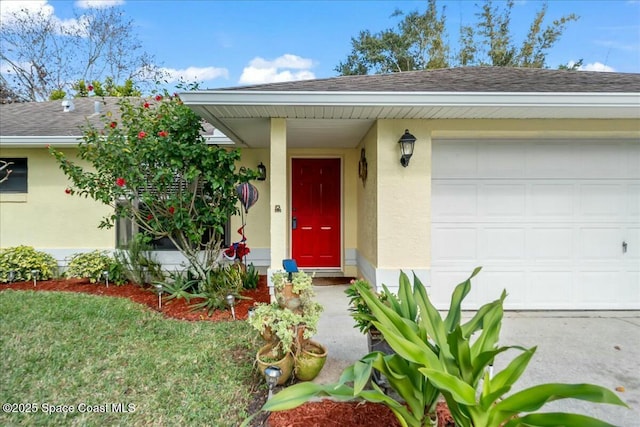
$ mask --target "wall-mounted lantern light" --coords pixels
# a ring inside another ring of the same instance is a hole
[[[266,167],[261,161],[260,163],[257,167],[258,171],[258,175],[257,180],[262,181],[266,180],[266,176],[267,172]]]
[[[409,133],[407,128],[404,133],[398,142],[400,144],[401,154],[402,152],[400,162],[403,167],[407,167],[414,150],[414,146],[416,139],[413,135]]]

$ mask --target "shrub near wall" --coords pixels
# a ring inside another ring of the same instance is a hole
[[[47,280],[57,276],[58,272],[57,262],[52,256],[44,252],[35,250],[32,246],[19,246],[0,249],[0,282],[5,283],[12,281],[23,281],[32,280],[33,276],[31,271],[38,270],[38,280]],[[13,272],[13,278],[11,278],[11,272]]]
[[[73,255],[70,260],[66,271],[65,276],[69,278],[88,278],[91,283],[95,283],[105,281],[104,271],[108,272],[109,282],[117,284],[122,284],[126,282],[126,278],[120,264],[105,251],[94,250],[96,251],[84,253],[77,253]]]

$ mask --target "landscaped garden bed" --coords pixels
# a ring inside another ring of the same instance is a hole
[[[209,316],[205,310],[193,311],[190,306],[196,302],[193,298],[189,304],[183,299],[174,299],[163,303],[160,310],[158,306],[158,297],[151,287],[145,288],[135,284],[111,285],[107,286],[103,283],[92,283],[84,279],[60,279],[56,280],[37,281],[36,285],[31,281],[7,284],[0,284],[0,290],[53,291],[84,293],[96,295],[126,298],[137,303],[148,306],[151,310],[160,312],[168,318],[202,322],[227,322],[232,320],[231,310],[216,310]],[[367,403],[325,401],[307,403],[295,409],[273,413],[267,418],[268,413],[256,418],[252,424],[253,427],[264,426],[274,427],[297,426],[305,427],[320,426],[341,426],[364,427],[385,425],[390,427],[399,425],[390,410],[383,405]],[[235,308],[236,319],[247,319],[248,309],[256,302],[269,302],[269,295],[265,276],[261,276],[256,289],[243,291],[242,295],[249,299],[238,299]],[[253,375],[257,384],[236,392],[252,394],[246,413],[257,412],[266,399],[267,391],[262,378]],[[125,415],[134,425],[139,424],[133,414]],[[238,362],[246,364],[248,359],[238,355]],[[153,414],[148,414],[148,417],[140,418],[149,421],[153,419]],[[116,421],[115,414],[111,414],[111,421]],[[30,305],[29,301],[24,301],[25,305]]]

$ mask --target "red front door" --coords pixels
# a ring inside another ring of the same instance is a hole
[[[300,267],[326,267],[339,268],[341,264],[340,249],[341,226],[340,222],[341,214],[340,209],[341,203],[340,180],[340,159],[292,159],[292,211],[291,215],[292,237],[292,256]]]

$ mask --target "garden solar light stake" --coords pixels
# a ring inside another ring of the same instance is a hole
[[[156,284],[155,286],[158,292],[158,307],[161,311],[162,307],[162,298],[163,288],[162,284]]]
[[[105,279],[107,289],[109,286],[109,271],[106,270],[102,273]]]
[[[269,391],[268,392],[268,400],[272,398],[273,394],[273,390],[279,379],[282,374],[281,369],[275,366],[268,366],[264,372],[265,376],[268,386]]]
[[[234,320],[236,319],[234,307],[235,299],[234,295],[230,294],[226,296],[226,301],[229,306],[230,306],[232,314]]]
[[[31,272],[35,288],[36,284],[38,277],[40,271],[33,269],[35,270],[31,270]]]

